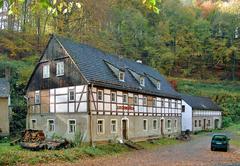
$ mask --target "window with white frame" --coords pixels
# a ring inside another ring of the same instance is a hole
[[[100,119],[98,120],[97,121],[97,134],[103,134],[104,132],[104,120]]]
[[[35,119],[31,119],[31,129],[36,129],[37,124],[37,120]]]
[[[146,132],[147,128],[147,119],[144,119],[143,122],[143,130],[145,130]]]
[[[145,95],[143,98],[143,105],[147,105],[147,97]]]
[[[141,86],[145,86],[145,79],[142,75],[140,78],[140,84]]]
[[[208,120],[207,126],[211,126],[211,122],[212,121]]]
[[[56,74],[57,76],[61,76],[64,75],[64,62],[57,62],[56,67]]]
[[[72,89],[70,90],[69,91],[69,101],[74,101],[75,99],[75,91],[76,90]]]
[[[111,133],[116,133],[117,131],[117,120],[116,119],[112,119],[111,122]]]
[[[160,81],[157,81],[157,89],[160,90],[161,90],[161,85]]]
[[[157,102],[156,98],[153,98],[153,104],[152,102],[154,108],[155,107],[157,106]]]
[[[111,100],[112,102],[116,102],[116,92],[111,92]]]
[[[119,71],[119,81],[120,81],[124,82],[125,78],[124,80],[125,76],[125,73],[123,71]]]
[[[153,129],[156,130],[157,128],[157,120],[155,118],[153,121]]]
[[[165,107],[164,104],[164,99],[161,99],[161,107]]]
[[[167,120],[167,128],[170,129],[171,129],[171,120]]]
[[[55,121],[52,119],[48,119],[48,131],[50,132],[54,132],[55,130]]]
[[[127,94],[123,94],[123,103],[128,103],[128,95]]]
[[[40,91],[35,91],[35,104],[40,104]]]
[[[133,99],[134,101],[134,105],[138,105],[138,96],[136,95],[135,94]]]
[[[71,133],[75,133],[76,131],[76,120],[74,119],[69,119],[68,122],[68,132]]]
[[[168,107],[171,108],[172,108],[171,100],[169,98],[168,103]]]
[[[43,66],[43,78],[49,78],[50,76],[50,65],[48,64],[44,65]]]
[[[98,101],[102,101],[103,99],[103,91],[102,90],[98,90],[97,93],[97,97]]]

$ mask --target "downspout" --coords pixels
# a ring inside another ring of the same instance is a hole
[[[90,134],[89,132],[90,141],[90,145],[93,146],[92,130],[92,112],[90,107],[91,107],[90,101],[91,103],[90,97],[90,93],[92,93],[91,89],[93,88],[93,84],[90,84],[91,87],[88,86],[88,105],[89,119],[89,126]]]

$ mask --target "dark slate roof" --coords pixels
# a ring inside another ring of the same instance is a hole
[[[100,86],[122,90],[126,90],[134,92],[138,92],[160,96],[170,97],[177,98],[181,98],[178,94],[161,74],[152,68],[150,67],[125,58],[121,58],[115,55],[111,55],[103,52],[97,49],[85,44],[80,44],[69,39],[68,39],[53,35],[59,41],[69,54],[75,62],[81,72],[84,76],[88,82]],[[106,64],[107,61],[116,67],[122,70],[123,68],[125,71],[125,82],[119,81],[112,71]],[[131,74],[127,69],[130,69],[140,74],[145,76],[145,87],[141,87],[135,78]],[[161,90],[158,90],[154,84],[150,80],[146,75],[149,75],[156,79],[158,79],[161,83]]]
[[[203,110],[209,110],[220,111],[223,109],[221,108],[214,102],[209,98],[207,97],[191,96],[192,95],[181,94],[182,99],[194,109]]]
[[[4,78],[0,78],[0,97],[8,97],[10,94],[10,86],[9,82],[5,79]]]

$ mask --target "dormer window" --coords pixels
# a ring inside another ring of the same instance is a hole
[[[161,85],[160,81],[157,81],[157,89],[160,90],[161,89]]]
[[[124,72],[120,71],[119,72],[119,81],[120,81],[124,82],[125,74]]]
[[[141,86],[145,86],[145,81],[144,77],[141,76],[140,79],[140,84]]]

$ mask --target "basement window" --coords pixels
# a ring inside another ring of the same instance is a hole
[[[71,133],[75,133],[76,129],[76,120],[75,119],[71,119],[69,120],[68,121],[68,133],[71,134]]]
[[[36,119],[31,119],[31,129],[36,129],[37,121]]]
[[[50,132],[54,132],[55,130],[55,121],[52,119],[48,119],[48,131]]]

